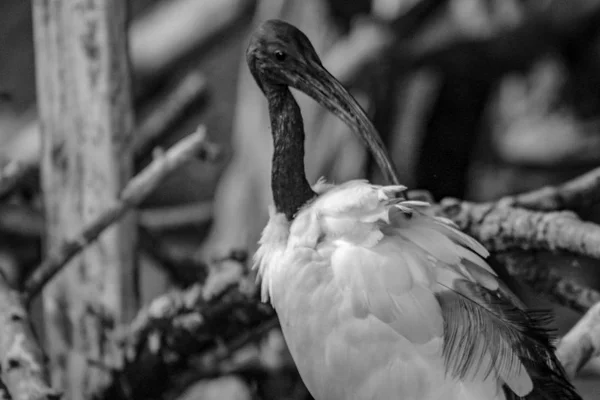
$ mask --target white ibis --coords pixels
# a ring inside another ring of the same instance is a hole
[[[246,55],[249,68],[268,103],[274,147],[272,166],[272,188],[274,205],[255,257],[255,265],[261,278],[263,300],[271,302],[277,312],[287,344],[304,382],[316,400],[403,400],[580,399],[567,379],[556,357],[546,328],[547,314],[527,310],[484,260],[488,255],[486,249],[447,220],[432,216],[426,203],[406,200],[403,195],[406,188],[398,184],[393,167],[377,132],[357,102],[324,67],[307,37],[295,27],[282,21],[270,20],[261,25],[252,36]],[[302,91],[335,114],[353,129],[370,149],[392,186],[374,185],[365,180],[354,180],[336,186],[320,180],[311,188],[304,169],[304,133],[301,113],[289,87]]]

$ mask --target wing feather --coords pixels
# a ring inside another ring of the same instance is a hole
[[[355,181],[329,189],[304,212],[313,212],[321,241],[333,244],[331,263],[334,279],[348,299],[352,311],[357,318],[374,316],[413,343],[425,343],[434,338],[443,338],[442,353],[448,373],[457,378],[492,376],[501,384],[505,384],[508,399],[519,398],[537,394],[560,394],[570,400],[578,399],[555,357],[545,325],[547,314],[526,311],[520,301],[497,276],[485,260],[489,253],[479,242],[462,232],[450,221],[427,214],[424,203],[405,201],[397,196],[406,188],[374,186],[362,181]]]
[[[437,231],[425,228],[415,224],[408,229],[397,229],[396,233],[406,239],[417,245],[424,251],[428,253],[437,259],[449,264],[454,264],[459,263],[460,259],[455,249],[456,246],[445,236]]]
[[[527,395],[533,388],[531,380],[523,366],[516,348],[523,334],[520,320],[524,318],[523,312],[502,302],[490,295],[486,296],[481,288],[472,282],[458,279],[451,290],[442,290],[437,294],[445,319],[444,346],[444,356],[449,370],[456,377],[463,379],[468,377],[471,372],[483,369],[486,375],[496,372],[507,383],[512,383],[511,389],[519,396]]]

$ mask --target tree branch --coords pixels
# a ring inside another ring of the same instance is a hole
[[[479,240],[491,251],[501,251],[515,249],[525,250],[530,249],[565,250],[573,253],[600,259],[600,225],[581,221],[574,213],[565,211],[557,212],[540,212],[504,206],[497,203],[482,203],[478,204],[449,198],[441,201],[438,211],[444,216],[451,219],[462,229]]]
[[[591,206],[600,202],[600,168],[597,168],[574,179],[557,186],[547,186],[533,191],[518,195],[505,197],[499,201],[503,205],[515,207],[521,207],[534,210],[545,211],[550,211],[570,209],[577,209]]]
[[[179,81],[175,88],[170,92],[156,104],[146,117],[140,121],[135,133],[133,143],[133,151],[136,157],[140,157],[146,154],[157,142],[194,102],[206,95],[207,89],[206,80],[204,76],[196,71],[192,71]]]
[[[72,239],[63,243],[58,252],[49,255],[32,274],[24,285],[24,295],[27,303],[37,294],[50,279],[63,268],[65,264],[82,251],[88,243],[93,241],[109,226],[120,218],[131,208],[137,205],[156,188],[165,177],[196,155],[206,160],[215,160],[220,153],[215,145],[206,141],[205,127],[200,127],[196,132],[182,139],[165,153],[157,152],[152,163],[131,180],[123,190],[119,201],[110,207],[96,219],[83,228],[81,232]]]
[[[600,303],[598,303],[590,309],[566,335],[562,338],[557,347],[556,354],[563,365],[569,377],[571,378],[575,377],[577,373],[591,358],[600,356]]]
[[[12,398],[22,400],[56,400],[60,398],[60,393],[51,388],[45,376],[44,354],[38,343],[32,328],[26,309],[18,292],[10,288],[2,276],[0,276],[0,327],[0,352],[1,378]]]
[[[158,141],[168,133],[169,128],[188,110],[191,105],[207,94],[207,87],[205,77],[197,71],[192,71],[183,77],[174,88],[153,105],[152,110],[138,122],[133,138],[133,152],[136,159],[143,158]],[[0,200],[11,194],[16,189],[23,186],[25,178],[29,176],[36,176],[39,172],[39,159],[32,162],[26,162],[10,161],[0,172]],[[32,130],[31,134],[39,134],[38,130]]]

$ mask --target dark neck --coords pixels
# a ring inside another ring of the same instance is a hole
[[[268,102],[274,146],[272,169],[272,189],[274,201],[277,211],[285,214],[288,220],[292,220],[298,210],[316,195],[312,190],[306,178],[304,163],[304,145],[305,139],[302,116],[298,105],[288,88],[283,87],[273,88],[266,91]]]

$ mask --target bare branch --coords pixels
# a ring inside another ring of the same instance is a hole
[[[207,90],[206,80],[204,76],[197,71],[193,71],[188,74],[178,83],[176,87],[156,104],[148,116],[139,123],[134,136],[133,149],[134,154],[139,157],[149,152],[156,143],[160,137],[167,133],[169,129],[193,103],[206,94]]]
[[[147,116],[139,122],[133,137],[133,153],[136,158],[144,157],[159,140],[168,133],[170,128],[194,102],[206,95],[207,91],[206,81],[203,75],[196,71],[192,71],[183,78],[172,91],[168,93],[157,102]],[[23,185],[24,178],[36,175],[39,171],[39,159],[32,162],[24,162],[10,161],[0,172],[0,200],[9,195],[15,190]],[[31,134],[39,134],[38,130],[33,130]]]
[[[436,209],[437,213],[453,220],[463,230],[483,243],[506,268],[508,272],[538,292],[543,293],[556,302],[581,312],[585,312],[600,300],[600,293],[579,283],[572,279],[562,276],[538,260],[539,250],[558,251],[565,251],[572,254],[600,259],[600,225],[581,221],[574,213],[565,211],[559,212],[541,212],[508,206],[503,200],[497,203],[482,203],[478,204],[451,199],[444,199]]]
[[[597,168],[574,179],[557,186],[549,186],[529,192],[513,196],[508,196],[500,200],[500,204],[516,207],[520,207],[542,211],[550,211],[568,209],[577,209],[591,206],[600,202],[600,168]]]
[[[574,213],[565,211],[557,212],[539,212],[523,209],[503,206],[495,203],[482,203],[478,204],[451,199],[444,199],[441,203],[438,211],[444,216],[451,219],[465,231],[479,240],[491,251],[500,251],[516,249],[526,250],[533,249],[561,250],[600,259],[600,225],[581,221]]]
[[[598,303],[589,310],[567,334],[562,338],[557,347],[556,354],[563,365],[569,377],[571,378],[575,377],[577,373],[591,358],[600,356],[600,303]]]
[[[31,328],[31,323],[24,304],[19,293],[9,287],[4,278],[0,276],[0,327],[0,352],[1,378],[13,399],[32,400],[55,400],[60,398],[60,393],[51,388],[45,377],[44,355]]]
[[[87,244],[93,241],[109,226],[120,218],[131,208],[137,205],[155,189],[164,178],[198,153],[203,159],[214,160],[220,153],[215,145],[205,141],[206,136],[205,127],[200,127],[196,132],[182,139],[164,154],[157,152],[154,161],[130,181],[122,192],[119,201],[107,209],[99,217],[83,228],[81,232],[72,239],[63,243],[58,252],[51,254],[42,262],[25,283],[24,288],[25,298],[28,303],[43,287],[51,278],[63,268],[65,264],[81,251]]]

